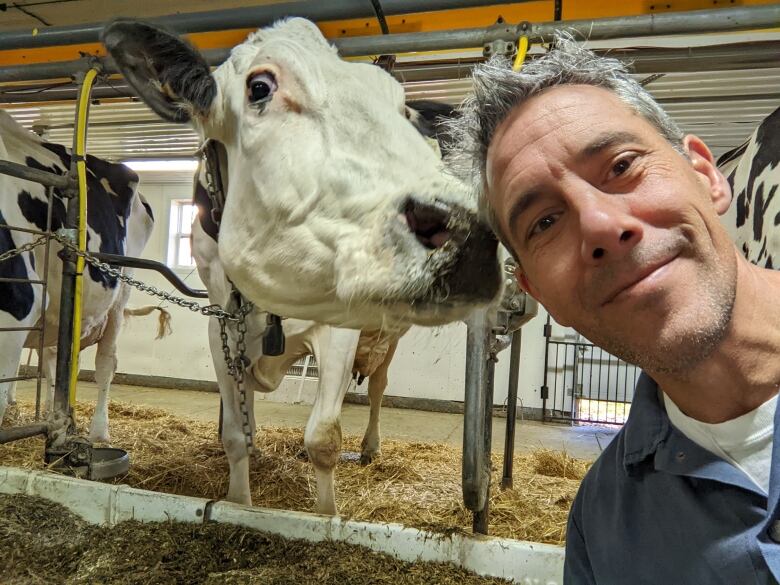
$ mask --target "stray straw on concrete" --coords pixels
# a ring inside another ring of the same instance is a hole
[[[343,460],[336,469],[337,502],[342,516],[363,521],[396,522],[409,526],[445,533],[471,532],[471,514],[462,503],[460,450],[445,444],[383,440],[381,457],[366,466]],[[112,402],[109,409],[112,444],[130,451],[131,465],[129,474],[114,481],[143,489],[216,499],[225,498],[228,484],[228,464],[217,436],[217,425],[173,416],[162,410]],[[500,488],[502,457],[494,453],[489,530],[491,535],[554,544],[563,544],[568,512],[581,480],[590,464],[559,451],[540,450],[515,457],[514,488],[503,492]],[[258,430],[250,472],[253,502],[257,506],[305,511],[313,511],[316,486],[312,467],[307,461],[302,429],[266,427]],[[34,438],[0,446],[0,465],[42,469],[43,439]],[[23,424],[32,420],[32,404],[21,404],[16,409],[10,407],[6,415],[8,425]],[[87,425],[93,407],[79,404],[77,410],[78,424]],[[343,451],[360,451],[360,436],[345,436]]]

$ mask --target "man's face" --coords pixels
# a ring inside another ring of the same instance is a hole
[[[686,370],[707,356],[726,334],[736,289],[736,258],[733,245],[717,217],[729,207],[730,190],[707,148],[697,137],[687,136],[684,145],[689,158],[682,156],[647,122],[607,90],[590,86],[570,85],[549,89],[516,108],[497,130],[488,152],[487,171],[488,197],[502,231],[520,261],[519,283],[545,306],[559,324],[571,326],[607,350],[652,372]]]

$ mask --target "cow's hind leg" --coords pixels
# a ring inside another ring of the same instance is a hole
[[[110,442],[108,406],[110,394],[110,388],[117,366],[117,342],[122,327],[124,302],[115,302],[108,313],[106,326],[101,337],[98,342],[95,360],[95,381],[98,388],[98,393],[95,407],[90,426],[89,439],[94,442]]]
[[[369,377],[368,395],[370,406],[369,422],[361,444],[361,464],[365,465],[370,463],[381,454],[380,423],[380,415],[382,399],[388,383],[387,373],[398,343],[396,340],[389,347],[383,362]]]
[[[39,317],[42,301],[40,287],[25,283],[13,282],[0,282],[0,328],[16,328],[33,326]],[[4,331],[0,336],[0,380],[17,378],[24,343],[29,333],[28,331]],[[0,276],[8,278],[37,278],[21,254],[0,263]],[[4,417],[12,387],[16,384],[11,381],[0,382],[0,424]],[[8,230],[0,230],[0,255],[18,246],[21,242],[17,243]],[[0,220],[5,223],[4,217],[0,213]]]
[[[304,441],[311,462],[314,468],[317,485],[317,501],[316,512],[324,514],[337,514],[335,492],[334,469],[340,457],[342,438],[340,419],[342,403],[351,378],[352,367],[359,337],[359,331],[329,327],[322,327],[314,343],[315,356],[320,369],[319,387],[315,402],[305,430]]]
[[[0,380],[4,379],[13,378],[18,375],[19,363],[21,358],[22,348],[28,332],[4,332],[0,345]],[[10,391],[14,382],[0,382],[0,423],[2,423],[6,409],[9,403]],[[6,325],[1,318],[0,324]],[[18,321],[17,324],[7,326],[18,326]]]

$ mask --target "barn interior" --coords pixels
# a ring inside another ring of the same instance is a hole
[[[348,60],[374,63],[393,54],[392,75],[402,84],[408,100],[429,100],[457,107],[471,92],[470,70],[492,52],[516,52],[517,40],[496,32],[526,23],[530,42],[526,59],[534,59],[548,50],[543,30],[571,26],[590,33],[587,47],[632,63],[632,72],[687,133],[700,135],[718,157],[743,143],[780,100],[780,31],[768,15],[780,5],[766,0],[626,0],[622,2],[550,0],[511,2],[493,0],[335,1],[224,0],[217,6],[211,1],[21,0],[0,4],[0,107],[23,126],[48,141],[71,145],[80,72],[93,57],[106,58],[106,51],[95,36],[96,27],[117,17],[158,19],[190,40],[215,65],[253,30],[290,14],[310,17]],[[514,373],[509,348],[498,354],[493,390],[491,444],[496,456],[504,450],[506,415],[517,419],[512,443],[519,454],[545,449],[564,451],[581,460],[594,460],[627,419],[639,370],[596,347],[572,329],[557,325],[541,307],[513,339],[519,348]],[[188,125],[163,121],[143,103],[120,75],[115,72],[101,76],[92,91],[86,152],[116,162],[123,162],[139,174],[141,191],[155,213],[155,227],[141,257],[167,265],[190,289],[205,289],[191,254],[191,224],[198,214],[192,202],[193,176],[199,160],[200,139]],[[129,306],[159,305],[171,313],[172,334],[157,340],[152,316],[127,319],[119,340],[112,400],[140,407],[154,407],[178,417],[216,424],[219,412],[216,376],[209,348],[207,321],[202,315],[133,289]],[[464,322],[433,328],[413,327],[401,340],[389,369],[382,416],[383,438],[402,441],[443,443],[459,449],[463,442],[469,346]],[[255,395],[257,427],[304,427],[317,394],[320,365],[310,356],[295,362],[275,392]],[[361,435],[368,418],[367,383],[351,384],[341,416],[345,435]],[[35,351],[24,350],[21,373],[32,378],[17,383],[17,400],[32,404],[40,388]],[[94,346],[81,351],[78,400],[88,402],[95,399]],[[175,287],[156,271],[140,270],[135,277],[161,290],[176,294]],[[467,29],[474,33],[467,41],[452,33]],[[381,4],[384,17],[378,18],[374,5]],[[751,24],[753,15],[764,24]]]

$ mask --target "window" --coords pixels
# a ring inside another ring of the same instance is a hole
[[[191,227],[194,219],[197,215],[197,209],[190,199],[175,199],[171,201],[169,233],[168,260],[168,265],[174,268],[190,268],[195,266],[191,249]]]

